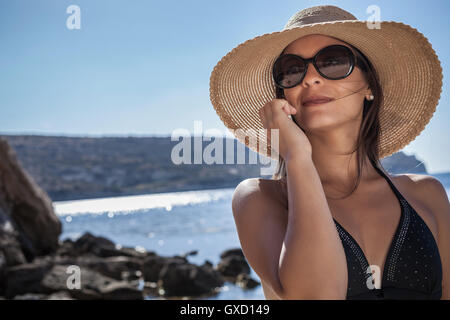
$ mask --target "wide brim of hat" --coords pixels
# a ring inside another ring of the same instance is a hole
[[[340,39],[359,49],[370,61],[378,74],[384,100],[380,110],[380,137],[378,149],[380,159],[388,156],[401,149],[417,137],[429,122],[435,111],[441,94],[443,77],[441,64],[432,46],[426,37],[416,29],[400,22],[390,21],[380,21],[380,29],[368,29],[368,21],[346,20],[311,24],[280,31],[265,34],[246,41],[234,48],[219,61],[212,71],[210,79],[210,99],[214,108],[222,121],[238,140],[254,151],[278,159],[278,156],[267,142],[266,133],[258,113],[259,109],[275,97],[275,87],[272,77],[272,65],[283,49],[291,42],[303,36],[311,34],[322,34]]]

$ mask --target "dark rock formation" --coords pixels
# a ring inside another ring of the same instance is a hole
[[[187,259],[183,257],[163,257],[155,255],[156,256],[151,256],[146,258],[143,263],[143,274],[145,281],[153,282],[157,282],[160,276],[160,273],[166,264],[170,264],[173,265],[178,264],[180,265],[188,263]]]
[[[250,277],[251,270],[249,265],[240,247],[235,249],[230,249],[223,252],[220,256],[221,259],[216,268],[222,275],[226,280],[235,284],[245,289],[251,289],[261,284]]]
[[[10,241],[20,243],[23,252],[28,261],[32,260],[35,256],[48,254],[55,250],[58,245],[58,238],[61,232],[62,224],[54,212],[51,200],[48,196],[21,167],[14,151],[5,140],[0,138],[0,209],[0,222],[3,230],[8,230],[8,235],[3,231],[3,236],[8,236]],[[13,264],[16,262],[8,262],[8,264]]]
[[[60,292],[64,292],[71,297],[78,299],[143,299],[142,291],[138,289],[136,284],[124,281],[117,281],[89,268],[80,267],[80,289],[68,287],[68,272],[69,265],[62,265],[43,262],[20,265],[10,268],[7,273],[6,298],[10,299],[16,296],[31,293],[49,295]]]
[[[239,285],[241,288],[246,289],[252,289],[260,285],[260,283],[252,278],[251,279],[250,275],[243,273],[241,273],[236,277],[235,284]]]
[[[195,252],[189,252],[181,256],[169,257],[164,257],[155,255],[147,257],[144,261],[143,266],[143,275],[146,282],[150,282],[155,284],[147,286],[152,294],[166,297],[183,296],[197,296],[215,294],[218,288],[222,286],[224,282],[219,272],[213,269],[212,265],[208,260],[201,266],[189,263],[185,257],[197,253]]]
[[[5,297],[9,299],[24,295],[29,298],[26,294],[37,294],[38,299],[49,294],[49,299],[58,299],[57,295],[52,297],[55,293],[60,293],[71,298],[80,299],[143,299],[142,289],[138,288],[139,283],[128,277],[124,277],[124,272],[137,271],[141,271],[141,263],[138,258],[125,256],[105,257],[94,256],[90,253],[76,257],[74,252],[62,256],[54,254],[36,258],[32,263],[27,263],[5,268]],[[71,266],[79,267],[80,283],[80,288],[71,288],[68,283],[70,274],[69,270]],[[82,239],[93,239],[92,234],[85,234]],[[100,238],[92,243],[102,243],[105,238]],[[68,253],[66,245],[65,253]]]
[[[240,274],[242,273],[246,274],[250,274],[250,268],[246,260],[237,255],[232,255],[224,258],[220,261],[217,267],[217,268],[221,273],[223,276],[230,277],[236,277]]]
[[[249,277],[249,268],[240,249],[228,250],[221,254],[222,259],[216,267],[208,259],[200,266],[191,263],[185,258],[198,252],[194,251],[171,257],[160,256],[153,252],[141,252],[131,248],[111,249],[116,248],[114,243],[107,238],[94,236],[90,233],[86,233],[75,241],[67,239],[51,254],[37,257],[32,261],[4,267],[4,290],[2,294],[8,299],[81,299],[86,300],[117,299],[143,299],[147,296],[155,298],[161,297],[166,299],[186,297],[191,298],[216,295],[227,280],[245,289],[250,289],[260,284]],[[69,285],[73,266],[79,270],[80,282],[80,288],[74,288]],[[111,250],[105,255],[106,249]]]
[[[58,238],[61,232],[62,224],[54,212],[50,198],[46,194],[21,167],[14,151],[4,139],[0,139],[0,295],[4,293],[7,269],[14,266],[25,264],[32,261],[36,257],[54,252],[58,245]]]
[[[220,275],[220,273],[214,270],[208,265],[199,266],[188,263],[166,263],[160,272],[157,284],[160,295],[167,296],[196,296],[213,293],[224,284],[224,281]]]

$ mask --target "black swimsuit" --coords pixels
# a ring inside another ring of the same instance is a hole
[[[333,218],[345,251],[348,269],[348,280],[347,299],[440,299],[442,294],[442,267],[438,247],[432,233],[424,221],[400,193],[382,170],[376,166],[373,167],[384,177],[400,202],[401,210],[401,217],[387,255],[382,277],[380,289],[374,288],[368,262],[361,248],[351,235]]]

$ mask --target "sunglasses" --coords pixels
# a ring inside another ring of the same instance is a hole
[[[275,84],[279,87],[285,89],[294,87],[301,83],[307,72],[309,61],[313,64],[318,73],[323,77],[330,80],[338,80],[348,77],[352,72],[356,64],[359,64],[361,58],[356,56],[349,47],[342,45],[333,45],[322,48],[313,58],[306,59],[294,54],[285,54],[278,57],[274,63],[272,72]]]

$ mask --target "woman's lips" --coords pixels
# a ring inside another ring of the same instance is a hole
[[[321,105],[322,104],[327,103],[334,100],[335,99],[316,99],[318,100],[309,101],[304,103],[303,105],[304,107],[313,106]]]

